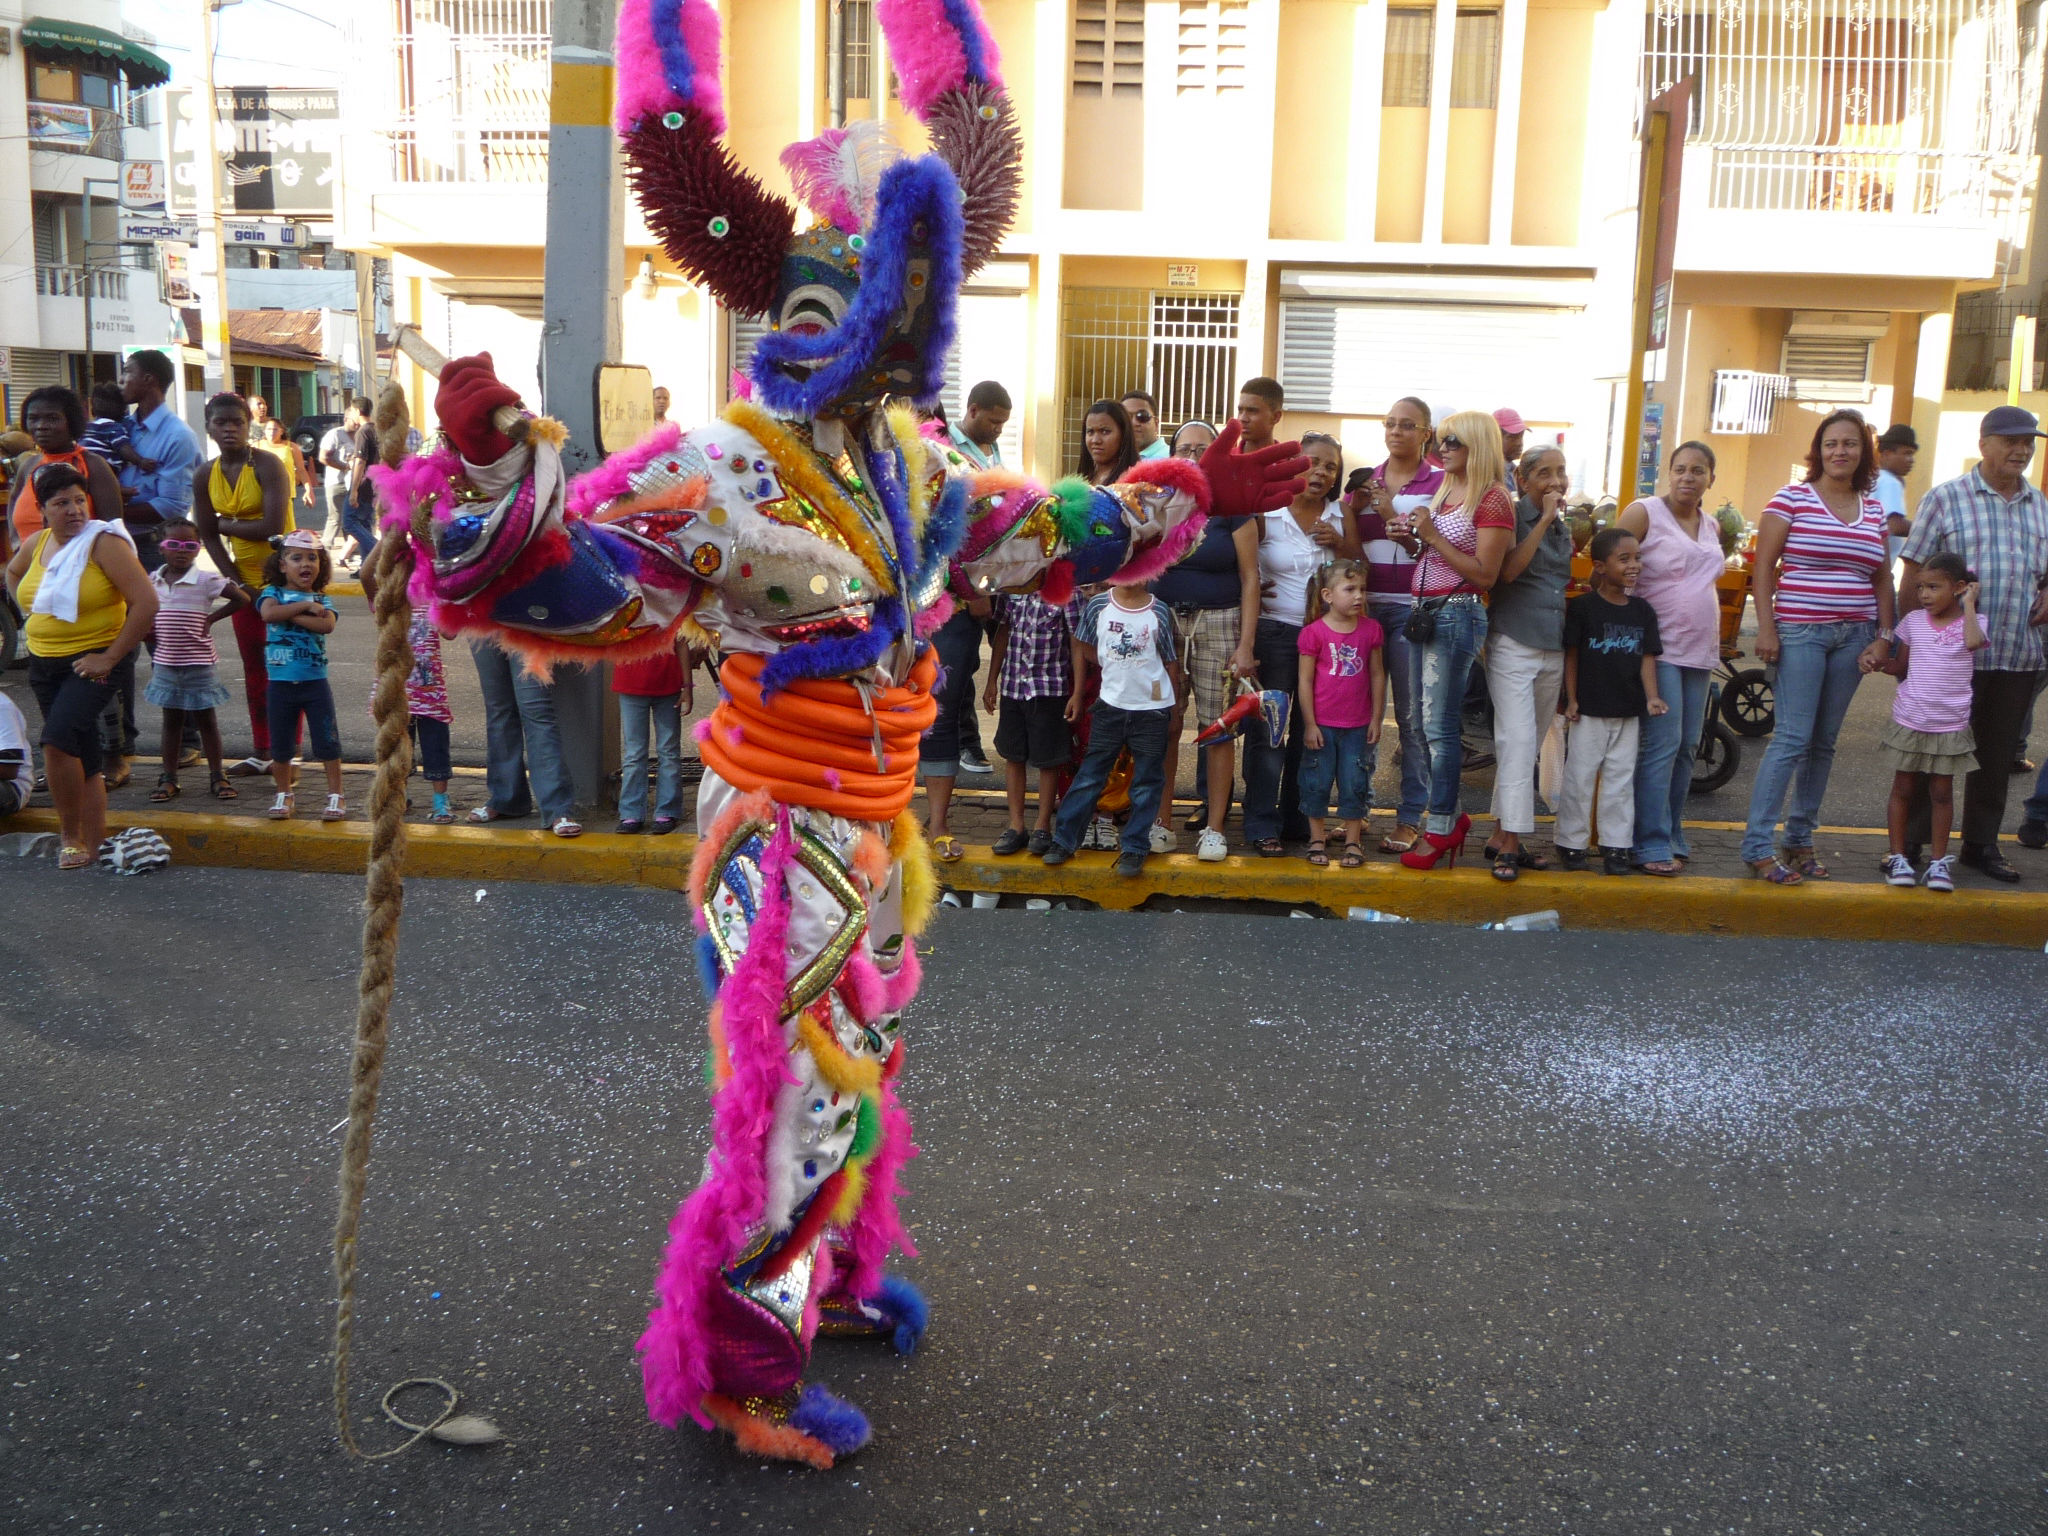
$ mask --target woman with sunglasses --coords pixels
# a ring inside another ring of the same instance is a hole
[[[1416,845],[1429,796],[1429,756],[1422,724],[1419,654],[1405,637],[1405,624],[1413,603],[1412,520],[1440,488],[1444,470],[1428,456],[1432,440],[1432,415],[1427,403],[1412,395],[1395,401],[1382,422],[1387,457],[1352,495],[1368,578],[1368,613],[1383,631],[1390,694],[1400,735],[1400,778],[1395,831],[1380,843],[1381,852],[1401,855]]]
[[[1354,557],[1358,548],[1355,520],[1337,501],[1343,478],[1341,444],[1327,433],[1303,433],[1299,448],[1310,461],[1303,488],[1287,507],[1257,519],[1261,594],[1253,657],[1263,689],[1293,696],[1299,679],[1299,634],[1307,622],[1320,566],[1339,557]],[[1264,858],[1284,855],[1283,839],[1305,841],[1309,828],[1297,802],[1303,726],[1292,709],[1285,744],[1274,748],[1257,726],[1245,739],[1244,830],[1248,842]]]
[[[1430,751],[1430,795],[1420,843],[1400,856],[1404,866],[1417,869],[1454,864],[1471,823],[1460,807],[1462,756],[1462,707],[1472,666],[1488,634],[1488,615],[1482,598],[1495,584],[1515,536],[1515,510],[1507,490],[1501,430],[1490,414],[1463,411],[1447,419],[1437,439],[1445,476],[1430,504],[1418,511],[1409,545],[1417,560],[1412,584],[1411,641],[1420,655],[1423,727]]]
[[[60,822],[59,869],[74,870],[91,866],[105,837],[106,790],[99,718],[125,679],[132,687],[135,651],[151,629],[159,604],[128,533],[119,521],[96,520],[87,477],[69,464],[45,464],[32,473],[45,526],[18,548],[6,569],[19,606],[28,614],[29,682],[41,712],[45,773]],[[77,541],[85,543],[82,554],[69,548]]]

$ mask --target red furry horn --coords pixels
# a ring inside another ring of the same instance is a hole
[[[793,230],[795,209],[736,164],[702,111],[693,109],[642,118],[624,139],[630,179],[648,220],[668,254],[688,276],[710,288],[729,308],[746,313],[766,312],[775,294],[781,261]]]

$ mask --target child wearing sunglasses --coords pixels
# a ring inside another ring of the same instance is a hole
[[[166,802],[181,794],[177,770],[187,716],[197,730],[207,758],[213,795],[225,801],[239,797],[225,772],[216,709],[231,693],[217,679],[217,656],[210,629],[249,602],[240,585],[194,563],[202,545],[193,522],[177,517],[162,523],[158,547],[164,562],[150,577],[159,601],[152,646],[152,673],[144,698],[163,710],[162,769],[151,801]]]

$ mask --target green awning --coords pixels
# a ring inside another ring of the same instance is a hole
[[[85,23],[36,17],[22,25],[21,36],[24,43],[53,51],[93,54],[116,61],[132,88],[145,89],[166,83],[172,68],[161,56],[118,33]]]

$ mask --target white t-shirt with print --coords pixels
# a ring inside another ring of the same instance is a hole
[[[1157,599],[1135,612],[1119,605],[1112,593],[1102,593],[1087,604],[1075,633],[1080,642],[1095,646],[1101,673],[1100,702],[1127,711],[1170,709],[1176,700],[1168,667],[1176,652],[1171,617]]]

